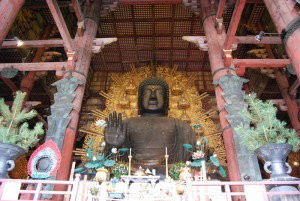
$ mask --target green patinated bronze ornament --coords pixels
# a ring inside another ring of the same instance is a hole
[[[17,75],[18,71],[18,69],[17,69],[12,66],[11,67],[3,68],[1,72],[1,76],[5,78],[10,78],[8,79],[15,77]]]

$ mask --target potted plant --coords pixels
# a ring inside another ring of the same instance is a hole
[[[291,150],[297,152],[300,148],[300,139],[297,135],[294,129],[290,129],[286,127],[286,122],[281,121],[276,117],[277,109],[272,102],[264,102],[256,97],[256,93],[251,93],[245,98],[248,105],[239,113],[245,122],[251,122],[251,126],[242,123],[235,128],[235,130],[241,139],[241,142],[246,146],[248,150],[253,152],[265,163],[264,168],[267,172],[271,174],[271,178],[278,178],[287,177],[291,170],[290,166],[284,161]]]
[[[0,98],[0,150],[1,154],[0,159],[0,178],[8,178],[8,172],[12,170],[15,166],[14,161],[17,157],[27,152],[29,148],[33,145],[38,142],[39,139],[38,136],[44,134],[43,126],[41,122],[36,123],[33,129],[30,129],[27,120],[31,119],[38,113],[34,110],[30,110],[28,113],[23,107],[23,102],[26,95],[26,92],[17,91],[11,108],[7,105],[5,103],[3,98]]]
[[[97,201],[99,200],[100,186],[98,185],[94,185],[89,188],[89,192],[91,195],[92,201]]]

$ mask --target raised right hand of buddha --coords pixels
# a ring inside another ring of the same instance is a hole
[[[126,136],[126,125],[122,120],[122,116],[120,112],[117,117],[117,112],[113,112],[113,114],[109,114],[109,118],[107,120],[106,118],[107,125],[105,129],[105,142],[109,145],[111,145],[115,147],[119,147],[125,142]]]

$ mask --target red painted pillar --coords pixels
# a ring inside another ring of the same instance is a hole
[[[86,78],[90,65],[92,54],[92,48],[93,40],[96,36],[98,25],[101,0],[96,0],[91,7],[89,7],[87,11],[86,9],[85,20],[86,29],[82,37],[76,35],[75,42],[77,56],[77,60],[76,64],[75,71],[72,72],[72,76],[76,77],[86,83]],[[72,117],[66,130],[61,154],[63,159],[61,162],[61,167],[58,171],[57,176],[57,180],[69,180],[69,175],[71,167],[73,146],[75,142],[75,137],[77,133],[77,129],[79,121],[79,112],[80,112],[85,89],[85,84],[77,87],[76,91],[76,95],[73,104],[73,109],[70,114]],[[56,186],[57,190],[65,187],[62,186]],[[69,76],[68,72],[65,76]]]
[[[291,123],[293,127],[297,132],[298,136],[300,136],[300,123],[298,119],[298,115],[299,111],[298,105],[295,99],[291,99],[290,95],[288,94],[289,84],[286,75],[283,75],[280,71],[276,71],[275,73],[276,77],[276,80],[279,86],[280,91],[287,105],[288,109],[288,113]]]
[[[11,26],[15,20],[16,17],[19,11],[22,7],[25,2],[25,0],[19,0],[15,1],[9,0],[1,0],[0,3],[0,44],[2,44],[9,31]]]
[[[299,17],[299,13],[300,9],[295,0],[264,0],[265,4],[276,27],[278,32],[281,33],[283,29],[286,29],[289,24],[295,19]],[[291,60],[291,63],[296,74],[298,78],[299,81],[300,79],[300,64],[299,47],[298,49],[300,42],[300,30],[298,27],[290,36],[287,41],[285,47],[286,51],[288,55]]]
[[[208,49],[209,58],[214,81],[219,80],[223,76],[227,74],[227,70],[220,70],[224,65],[222,57],[223,52],[222,49],[224,42],[225,37],[225,33],[217,34],[215,27],[214,20],[214,16],[210,16],[209,13],[210,6],[208,0],[201,0],[200,2],[203,15],[202,16],[202,20],[204,20],[203,25],[205,33],[207,39]],[[241,179],[240,173],[237,160],[237,156],[235,151],[235,147],[232,130],[226,118],[227,112],[224,108],[225,102],[221,94],[223,90],[220,86],[216,86],[215,90],[217,105],[219,112],[220,123],[221,125],[227,160],[228,169],[229,173],[229,177],[231,181],[240,181]]]

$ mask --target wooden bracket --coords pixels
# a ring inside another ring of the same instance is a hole
[[[183,36],[182,39],[186,41],[194,43],[198,46],[200,50],[204,51],[208,51],[208,49],[207,38],[204,36]],[[232,44],[232,46],[231,50],[236,50],[237,48],[237,44]]]
[[[73,52],[67,52],[68,59],[67,62],[67,69],[70,70],[74,70],[75,68],[76,55],[75,51]]]
[[[200,50],[204,51],[208,51],[208,46],[206,42],[207,41],[205,36],[183,36],[182,39],[186,41],[194,43],[198,46]]]
[[[101,52],[102,48],[104,48],[104,46],[113,42],[117,41],[117,38],[95,38],[93,41],[92,51],[93,53],[97,53]]]
[[[83,35],[85,28],[85,22],[83,19],[82,21],[78,21],[77,24],[77,26],[78,30],[77,28],[78,34],[79,36],[83,36]]]
[[[222,33],[224,27],[223,24],[223,18],[216,18],[216,23],[217,33],[220,34]]]

